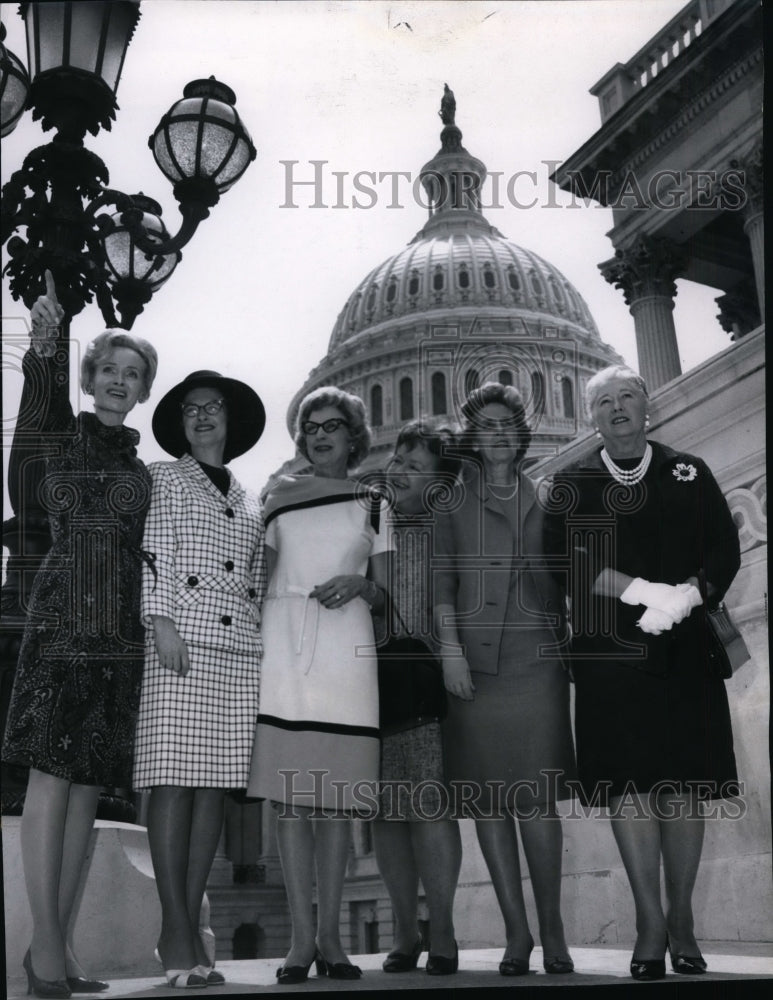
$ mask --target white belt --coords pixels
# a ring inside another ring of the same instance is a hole
[[[320,606],[318,600],[310,598],[310,593],[305,588],[289,585],[282,590],[267,594],[266,600],[288,598],[288,597],[304,599],[303,613],[298,633],[295,652],[298,657],[303,651],[304,639],[307,619],[310,604],[313,605],[314,620],[313,627],[313,634],[308,657],[308,662],[303,672],[306,676],[310,671],[315,650],[318,631]]]

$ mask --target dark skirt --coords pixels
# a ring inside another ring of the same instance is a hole
[[[586,805],[606,805],[609,799],[635,792],[642,793],[658,790],[694,791],[704,799],[722,798],[739,794],[727,695],[723,680],[709,677],[697,661],[676,662],[666,676],[657,676],[621,662],[585,662],[574,666],[576,694],[575,717],[578,769],[582,798]]]

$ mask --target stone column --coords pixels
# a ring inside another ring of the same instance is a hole
[[[680,375],[681,368],[673,315],[674,298],[676,294],[675,278],[685,270],[685,254],[681,247],[666,239],[642,236],[630,247],[617,250],[614,258],[599,265],[600,270],[607,281],[623,291],[625,299],[634,318],[640,372],[651,392]]]
[[[765,285],[764,240],[763,185],[762,160],[762,146],[759,142],[750,153],[743,158],[731,161],[731,166],[742,171],[744,178],[744,188],[747,198],[743,211],[744,221],[744,231],[749,241],[752,255],[758,304],[761,318],[765,317]]]

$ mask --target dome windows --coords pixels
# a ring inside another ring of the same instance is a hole
[[[466,264],[461,264],[458,273],[458,284],[461,289],[468,289],[471,283],[470,274],[467,268]]]
[[[446,379],[445,375],[441,372],[436,372],[432,374],[431,383],[432,415],[443,415],[447,414],[447,402]]]
[[[418,295],[420,290],[420,281],[418,271],[413,268],[408,284],[408,297],[414,297]]]
[[[575,415],[574,395],[573,386],[569,378],[565,376],[561,378],[561,396],[562,400],[563,416],[569,419],[573,419]]]
[[[464,380],[464,387],[465,397],[468,397],[475,389],[479,387],[480,381],[480,377],[478,371],[472,367],[466,372]]]
[[[536,371],[531,373],[532,410],[535,416],[541,415],[544,409],[545,403],[545,386],[544,377],[541,372]]]
[[[399,405],[400,419],[403,421],[414,419],[413,380],[408,377],[403,377],[399,383]]]
[[[557,310],[563,314],[566,310],[566,304],[563,292],[559,283],[554,276],[551,275],[548,281]]]
[[[445,286],[445,275],[441,266],[439,264],[435,269],[432,280],[432,287],[434,292],[442,292]]]
[[[493,289],[497,286],[496,274],[489,262],[483,265],[483,284],[486,289]]]
[[[386,291],[386,303],[393,303],[397,294],[397,278],[393,275],[389,281]]]
[[[370,405],[371,417],[370,421],[372,427],[378,427],[383,426],[383,391],[381,385],[377,384],[370,389]]]

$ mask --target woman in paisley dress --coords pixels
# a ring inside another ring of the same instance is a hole
[[[151,344],[122,330],[106,330],[89,343],[81,363],[81,387],[94,398],[94,413],[72,414],[66,384],[56,380],[55,339],[64,315],[50,272],[46,272],[46,292],[32,307],[32,346],[22,363],[27,385],[46,393],[40,430],[52,444],[41,493],[50,518],[52,546],[34,581],[6,727],[3,760],[30,768],[21,828],[22,859],[33,924],[32,942],[24,960],[31,992],[52,997],[106,989],[108,984],[86,979],[70,944],[68,929],[102,786],[130,786],[133,744],[143,665],[143,633],[139,612],[143,527],[150,496],[150,476],[136,455],[139,433],[123,426],[128,412],[148,397],[157,369],[157,354]]]

